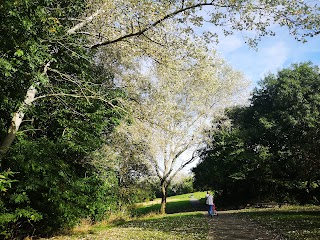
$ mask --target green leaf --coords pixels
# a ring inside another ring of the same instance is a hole
[[[18,50],[14,53],[15,56],[20,57],[24,55],[24,51],[20,49]]]

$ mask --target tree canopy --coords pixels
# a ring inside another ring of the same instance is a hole
[[[232,127],[221,126],[218,131],[212,134],[212,143],[202,153],[201,162],[194,170],[197,187],[212,187],[223,191],[222,195],[225,202],[232,202],[235,196],[238,201],[253,201],[259,199],[270,199],[276,201],[284,201],[306,203],[319,203],[319,152],[317,146],[320,140],[318,135],[319,121],[319,68],[309,63],[302,64],[294,64],[291,68],[283,69],[275,75],[269,75],[261,82],[261,86],[253,94],[250,106],[230,110],[228,114],[232,122]],[[211,180],[206,181],[209,175]]]

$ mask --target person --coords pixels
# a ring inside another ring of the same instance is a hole
[[[210,192],[206,193],[208,194],[208,196],[206,200],[206,204],[208,205],[208,213],[211,218],[213,215],[213,204],[214,206],[213,200],[213,196]]]

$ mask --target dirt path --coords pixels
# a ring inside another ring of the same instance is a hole
[[[239,217],[234,213],[228,212],[219,212],[219,216],[209,217],[207,212],[203,212],[208,223],[209,232],[208,236],[208,240],[285,240],[282,237],[266,229],[259,225],[254,222]],[[197,199],[191,198],[190,201],[193,207],[198,209],[203,208]]]
[[[206,216],[208,223],[209,229],[209,233],[208,240],[220,240],[224,239],[229,240],[282,240],[285,239],[276,234],[251,221],[237,217],[236,214],[225,212],[219,212],[219,216],[213,218]]]

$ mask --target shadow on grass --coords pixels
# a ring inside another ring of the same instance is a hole
[[[203,237],[207,235],[208,227],[205,220],[203,218],[203,213],[180,213],[178,214],[162,215],[152,218],[137,220],[133,220],[124,224],[118,227],[122,228],[139,229],[139,231],[144,232],[144,239],[149,239],[147,234],[156,233],[160,240],[163,237],[168,237],[168,239],[203,239]]]

